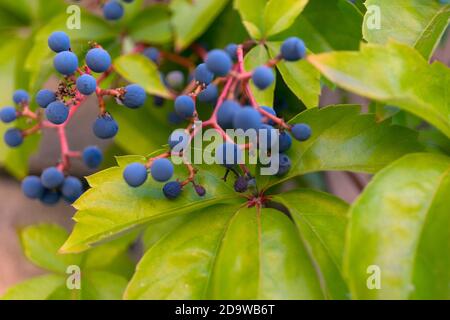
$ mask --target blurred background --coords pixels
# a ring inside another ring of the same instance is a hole
[[[31,224],[43,222],[54,222],[62,225],[70,229],[73,224],[71,218],[76,211],[64,202],[52,207],[45,206],[36,201],[29,200],[23,196],[20,187],[20,182],[11,176],[5,169],[0,167],[0,296],[10,286],[22,280],[43,272],[35,267],[25,259],[21,249],[17,232],[21,228]],[[74,150],[81,150],[87,145],[100,145],[111,159],[113,155],[120,155],[124,154],[122,150],[113,144],[98,140],[91,131],[92,121],[98,113],[96,98],[91,96],[76,115],[68,129],[69,142]],[[327,172],[319,176],[306,177],[306,181],[291,181],[287,183],[304,183],[310,186],[328,190],[346,201],[351,203],[370,180],[370,176],[361,174]],[[59,156],[59,150],[58,141],[54,131],[46,129],[43,133],[39,149],[29,160],[30,174],[40,175],[43,169],[54,165]],[[338,89],[333,91],[324,87],[320,101],[321,106],[344,102],[360,104],[367,107],[367,101],[352,94],[345,93]],[[450,42],[448,38],[436,52],[434,59],[438,59],[449,66],[450,61]],[[81,177],[91,174],[81,163],[74,161],[70,174]],[[14,79],[12,73],[9,79],[5,73],[2,77],[2,85],[14,87]],[[45,83],[44,88],[55,88],[58,82],[57,78],[53,76]],[[11,97],[1,97],[0,101],[8,101]],[[2,41],[8,41],[8,36],[4,35]],[[4,152],[5,148],[0,148],[0,152]],[[111,161],[106,165],[112,165]],[[0,20],[4,18],[0,15]]]

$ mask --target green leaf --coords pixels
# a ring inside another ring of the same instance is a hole
[[[253,39],[261,39],[264,32],[264,17],[267,0],[234,0],[234,8],[241,14],[242,21],[248,32]]]
[[[135,41],[143,41],[156,44],[164,44],[170,42],[172,39],[172,31],[170,23],[170,13],[167,6],[159,5],[153,5],[141,11],[133,20],[129,28],[130,29],[129,34]]]
[[[269,0],[266,5],[264,12],[264,29],[266,30],[265,35],[267,37],[278,33],[290,27],[293,23],[297,17],[302,11],[308,2],[308,0]]]
[[[424,119],[450,137],[450,100],[447,93],[450,82],[450,69],[437,61],[431,65],[415,50],[405,45],[392,42],[385,46],[371,44],[363,46],[360,52],[338,52],[315,55],[309,55],[308,60],[328,78],[342,88],[366,97],[391,105],[395,105]]]
[[[172,12],[172,18],[171,20],[175,35],[175,47],[179,52],[189,46],[192,42],[204,32],[229,1],[227,0],[198,0],[194,1],[180,0],[173,0],[170,4],[170,8]]]
[[[378,11],[368,10],[366,13],[363,26],[363,33],[364,37],[368,42],[382,44],[386,43],[390,39],[394,39],[398,41],[414,47],[420,52],[425,59],[429,59],[437,46],[448,25],[450,16],[450,5],[443,6],[436,1],[422,0],[399,0],[395,1],[385,0],[368,0],[364,3],[368,9],[375,5]],[[374,28],[372,23],[376,14],[380,14],[380,28]]]
[[[302,175],[306,173],[322,171],[347,171],[373,173],[378,171],[391,162],[408,153],[420,151],[424,148],[417,141],[417,133],[410,129],[395,125],[391,125],[388,120],[377,123],[373,114],[360,114],[360,107],[352,105],[338,105],[320,109],[316,108],[307,110],[290,120],[290,123],[307,123],[312,129],[312,137],[304,142],[293,142],[293,146],[287,153],[291,160],[292,167],[288,174],[280,179],[268,176],[271,185],[276,184],[298,175]]]
[[[149,225],[145,230],[142,235],[142,239],[143,245],[145,250],[147,250],[168,234],[174,231],[178,227],[182,224],[186,222],[190,216],[188,215],[182,215],[184,216],[179,216],[156,223]]]
[[[66,255],[58,254],[57,251],[67,238],[68,232],[63,228],[54,224],[42,224],[27,227],[20,232],[21,243],[26,257],[36,265],[47,270],[59,273],[65,273],[68,265],[79,265],[81,261],[81,256],[77,255]]]
[[[5,294],[0,298],[3,300],[46,300],[56,289],[64,284],[66,280],[64,276],[60,275],[52,274],[45,275],[36,277],[24,281],[8,289]]]
[[[88,182],[92,188],[85,193],[74,205],[78,211],[74,217],[76,224],[69,238],[59,251],[66,252],[77,252],[85,250],[98,241],[107,239],[118,234],[151,222],[156,222],[206,207],[216,203],[223,203],[236,199],[234,190],[231,185],[225,183],[220,179],[223,172],[220,168],[202,167],[196,176],[196,182],[207,187],[207,194],[203,197],[199,197],[190,185],[186,187],[181,196],[173,201],[166,200],[162,192],[162,184],[154,182],[151,178],[142,186],[138,188],[130,188],[123,179],[123,170],[127,163],[139,161],[144,161],[143,157],[120,157],[119,162],[119,167],[114,167],[100,172],[88,178]],[[176,166],[175,176],[181,179],[187,176],[185,166]]]
[[[269,54],[266,48],[262,45],[258,45],[253,48],[245,55],[244,62],[245,70],[250,71],[260,66],[265,65],[270,58]],[[271,86],[264,90],[259,89],[253,84],[253,80],[250,80],[250,86],[256,100],[259,105],[272,107],[274,100],[274,92],[276,84],[275,80]]]
[[[448,285],[450,265],[448,255],[450,251],[449,232],[449,211],[448,200],[450,196],[450,158],[433,154],[414,154],[405,156],[378,173],[350,209],[351,218],[347,238],[344,267],[353,299],[450,299],[450,294]],[[368,290],[369,278],[372,274],[368,269],[369,265],[380,267],[381,286],[379,290]],[[363,243],[365,250],[360,250]]]
[[[361,27],[363,19],[362,15],[349,0],[311,0],[307,5],[302,13],[288,30],[272,37],[271,40],[275,40],[284,41],[287,37],[294,36],[302,38],[305,42],[308,48],[315,53],[338,50],[358,50],[362,36]]]
[[[307,60],[303,60],[296,62],[281,61],[277,64],[277,68],[282,76],[287,85],[296,96],[304,103],[307,108],[317,107],[319,102],[319,97],[321,93],[320,74]],[[267,42],[266,44],[269,50],[270,56],[273,58],[277,56],[280,52],[281,42]]]
[[[322,298],[319,281],[306,249],[302,246],[294,226],[288,218],[281,213],[271,209],[264,209],[258,213],[256,209],[238,208],[231,206],[222,206],[202,210],[190,216],[190,220],[180,226],[149,249],[139,264],[136,272],[125,293],[125,299],[300,299],[309,299]]]
[[[287,207],[300,233],[302,241],[307,248],[319,269],[320,273],[323,278],[323,285],[328,298],[333,299],[348,299],[348,289],[342,275],[342,265],[347,218],[348,204],[336,197],[329,194],[311,190],[303,189],[280,194],[274,197],[274,201],[280,202]]]
[[[150,94],[166,98],[170,98],[171,94],[164,85],[161,79],[161,77],[156,65],[152,61],[141,54],[129,54],[127,55],[122,55],[114,60],[114,67],[117,72],[127,80],[132,83],[135,83],[140,85]]]

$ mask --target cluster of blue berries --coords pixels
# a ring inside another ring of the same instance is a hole
[[[238,45],[230,44],[223,50],[215,49],[209,52],[204,62],[195,67],[194,78],[196,87],[192,93],[179,95],[174,101],[174,113],[180,119],[188,120],[191,124],[198,118],[196,102],[216,102],[219,95],[219,85],[223,79],[234,79],[234,81],[248,81],[250,78],[259,90],[267,89],[274,81],[274,74],[271,67],[281,59],[288,61],[298,61],[306,56],[306,47],[301,39],[293,37],[283,42],[279,56],[271,63],[258,67],[254,70],[245,74],[236,72],[240,69],[234,67],[238,61]],[[264,137],[264,141],[258,141],[258,146],[264,145],[270,150],[274,150],[274,143],[278,144],[278,176],[284,175],[291,169],[291,162],[286,153],[291,147],[293,138],[299,141],[304,141],[310,138],[312,133],[310,127],[306,124],[287,125],[277,114],[273,108],[266,106],[257,106],[247,97],[248,103],[241,103],[246,99],[243,92],[244,99],[228,95],[226,101],[221,98],[220,103],[216,104],[214,120],[224,133],[226,129],[241,129],[245,131],[253,129],[259,132],[259,138]],[[169,153],[151,160],[147,164],[133,163],[124,168],[123,177],[127,184],[133,187],[138,187],[144,184],[150,174],[156,182],[166,182],[162,189],[164,195],[169,199],[176,199],[181,193],[183,188],[188,182],[192,182],[198,194],[202,196],[206,192],[204,188],[195,184],[192,179],[183,182],[177,181],[168,181],[172,178],[174,171],[173,164],[166,158]],[[239,175],[237,165],[242,163],[243,153],[241,146],[231,142],[225,142],[215,149],[216,162],[223,165],[227,169],[226,176],[230,171],[237,176],[234,187],[237,192],[244,192],[255,182],[249,171]],[[188,147],[193,130],[191,126],[186,129],[176,129],[168,138],[168,147],[182,152]],[[167,86],[178,91],[184,84],[184,74],[178,71],[171,71],[163,79]],[[161,55],[157,49],[152,47],[144,50],[143,54],[157,64]],[[278,133],[277,137],[272,137],[274,132]]]
[[[124,14],[124,8],[121,2],[116,0],[110,0],[105,3],[103,7],[103,16],[108,20],[118,20],[122,18]],[[135,0],[122,0],[122,2],[129,3],[133,2]]]

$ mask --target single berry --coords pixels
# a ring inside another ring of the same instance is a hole
[[[278,176],[282,176],[289,172],[289,171],[291,168],[291,162],[290,158],[286,155],[282,153],[281,152],[278,156],[279,162],[279,167],[278,171],[276,175]]]
[[[225,100],[219,108],[217,114],[217,119],[220,126],[224,129],[229,129],[233,128],[233,120],[236,114],[241,108],[240,104],[235,101],[231,100]]]
[[[156,159],[152,164],[151,169],[150,167],[151,174],[153,179],[159,182],[163,182],[167,181],[173,176],[174,170],[173,164],[167,159],[165,158],[159,158],[161,159]]]
[[[5,123],[10,123],[17,119],[17,113],[15,108],[13,107],[5,107],[0,110],[0,120]]]
[[[169,123],[173,125],[178,125],[180,124],[185,120],[175,112],[170,112],[168,115],[168,119]]]
[[[125,93],[122,99],[123,103],[126,107],[134,109],[137,108],[141,107],[145,103],[147,96],[145,91],[140,85],[134,84],[132,84],[125,87]]]
[[[58,203],[61,197],[61,196],[60,192],[53,190],[49,189],[45,189],[40,199],[41,202],[46,205],[54,205]]]
[[[223,143],[216,148],[216,160],[217,164],[220,164],[225,166],[226,167],[231,167],[234,165],[239,164],[242,160],[242,152],[239,148],[239,146],[233,143]]]
[[[306,124],[296,124],[292,126],[291,130],[292,134],[296,140],[303,141],[305,141],[309,139],[312,133],[311,128]]]
[[[261,90],[263,90],[267,88],[273,83],[275,79],[274,75],[272,71],[269,67],[265,66],[260,66],[255,69],[252,76],[252,79],[256,87],[260,89]]]
[[[41,181],[43,186],[49,189],[51,189],[59,187],[64,181],[64,176],[62,172],[58,169],[55,167],[49,167],[42,172],[41,177]]]
[[[205,63],[202,63],[197,66],[195,70],[195,80],[206,85],[209,85],[212,81],[214,79],[214,75],[208,68]]]
[[[53,62],[54,64],[55,69],[60,73],[64,75],[71,75],[77,70],[78,66],[78,60],[77,56],[73,53],[69,51],[62,51],[56,55]]]
[[[46,108],[48,105],[56,100],[56,95],[53,91],[45,89],[43,89],[39,91],[36,96],[36,101],[39,106],[43,108]]]
[[[202,197],[206,195],[206,190],[203,186],[199,185],[194,185],[194,188],[198,196]]]
[[[132,187],[138,187],[142,185],[146,181],[148,176],[147,169],[143,164],[139,163],[132,163],[128,165],[127,166],[123,172],[123,176],[127,184]]]
[[[175,101],[175,110],[177,114],[184,118],[189,118],[193,117],[195,109],[195,105],[193,100],[190,96],[184,95],[177,97]]]
[[[181,194],[182,190],[182,185],[180,182],[176,181],[172,181],[167,183],[166,183],[163,188],[163,192],[166,198],[170,199],[171,200],[175,199]]]
[[[91,70],[97,73],[102,73],[108,70],[111,65],[111,58],[108,52],[105,50],[101,48],[94,48],[90,50],[89,50],[87,54],[86,55],[86,63]]]
[[[22,132],[18,129],[14,128],[11,128],[7,130],[4,135],[4,140],[7,145],[11,147],[16,147],[22,144],[23,142],[23,136]]]
[[[113,0],[106,2],[103,8],[103,14],[106,20],[117,20],[121,18],[124,14],[124,9],[122,5],[117,1]]]
[[[63,103],[59,101],[55,101],[51,103],[50,103],[46,109],[45,108],[45,113],[47,118],[51,123],[56,124],[58,125],[63,123],[67,120],[69,113],[69,108]]]
[[[306,48],[304,42],[300,39],[296,37],[291,37],[284,41],[281,47],[281,55],[285,60],[290,61],[297,61],[304,58],[306,55]]]
[[[153,61],[154,63],[158,63],[158,61],[160,57],[160,53],[158,49],[153,47],[148,47],[150,48],[146,48],[143,52],[144,57],[145,56],[149,59]]]
[[[217,76],[226,76],[229,72],[231,69],[232,65],[232,61],[229,55],[223,50],[216,49],[211,51],[208,54],[205,62],[208,69]]]
[[[18,104],[26,102],[30,101],[29,100],[29,95],[25,90],[21,89],[17,90],[16,90],[13,95],[13,99],[14,103]]]
[[[83,161],[87,167],[94,169],[98,167],[99,167],[103,160],[103,156],[102,152],[98,147],[94,146],[89,146],[84,149],[82,157]]]
[[[267,106],[263,106],[260,108],[272,115],[276,117],[277,115],[275,110]],[[264,122],[268,123],[268,124],[273,126],[274,124],[275,126],[275,122],[272,120],[268,118],[266,118]]]
[[[60,31],[56,31],[51,34],[48,39],[48,45],[50,49],[57,53],[64,51],[68,51],[70,48],[70,40],[68,35],[64,32]]]
[[[227,45],[225,49],[225,50],[232,60],[236,61],[237,59],[237,52],[238,46],[236,44],[232,43],[228,45]]]
[[[168,142],[170,149],[176,149],[173,151],[180,152],[185,149],[188,144],[190,140],[190,135],[183,129],[177,129],[173,131],[169,137]]]
[[[157,96],[153,96],[153,102],[154,106],[158,107],[162,107],[164,105],[165,99],[163,97]]]
[[[184,85],[184,74],[180,71],[176,70],[168,73],[165,78],[165,83],[171,88],[177,90],[182,89]]]
[[[253,129],[258,130],[262,123],[262,117],[260,113],[256,110],[251,107],[244,107],[239,110],[235,115],[233,119],[233,125],[235,129],[241,129],[245,131],[251,129]]]
[[[259,129],[259,143],[263,148],[270,149],[275,145],[278,143],[278,132],[273,126],[266,124],[262,124],[260,128]]]
[[[43,195],[44,191],[44,187],[41,182],[40,178],[36,176],[28,176],[23,180],[21,185],[22,191],[26,197],[30,198],[31,199],[38,199]]]
[[[101,139],[109,139],[114,137],[117,133],[119,128],[117,123],[112,117],[110,114],[106,114],[99,116],[96,120],[93,125],[93,131],[96,136]]]
[[[241,176],[237,178],[234,184],[234,190],[239,193],[243,193],[243,192],[247,191],[248,187],[248,182],[246,178],[242,176]]]
[[[61,188],[61,191],[62,195],[67,202],[72,203],[74,202],[82,195],[83,191],[83,187],[82,183],[79,179],[75,177],[70,176],[66,178],[65,178]]]
[[[76,84],[78,90],[81,94],[86,95],[90,95],[95,92],[97,87],[97,83],[96,79],[92,76],[87,74],[83,74],[77,79]]]
[[[200,102],[208,103],[212,103],[215,102],[218,96],[218,89],[216,85],[212,83],[211,83],[202,91],[200,93],[197,97]]]
[[[280,133],[279,138],[279,152],[283,153],[284,152],[288,151],[291,147],[292,143],[292,137],[288,133],[283,131],[283,132]]]

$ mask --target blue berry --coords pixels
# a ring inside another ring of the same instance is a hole
[[[291,168],[291,162],[290,158],[286,155],[282,153],[281,152],[278,156],[279,162],[279,167],[276,175],[278,176],[282,176],[289,172],[289,171]]]
[[[46,205],[54,205],[58,203],[61,197],[61,195],[58,191],[47,189],[45,189],[40,199],[41,202]]]
[[[202,63],[197,66],[195,70],[195,80],[206,85],[208,85],[211,83],[214,78],[214,74],[209,70],[205,63]]]
[[[267,106],[262,106],[261,108],[265,111],[272,115],[276,117],[277,115],[275,110]],[[273,120],[266,118],[268,119],[264,122],[266,122],[270,125],[275,125],[275,122]]]
[[[167,198],[171,200],[175,199],[181,194],[182,190],[182,186],[180,182],[176,181],[172,181],[167,183],[166,183],[163,188],[163,193],[165,196]]]
[[[124,9],[122,5],[118,2],[114,0],[113,0],[106,2],[103,8],[103,14],[106,20],[117,20],[121,18],[124,14]]]
[[[57,54],[54,59],[53,63],[56,70],[60,73],[64,75],[71,75],[77,70],[78,66],[78,60],[77,56],[73,53],[69,51],[62,51]]]
[[[263,90],[267,88],[273,83],[275,79],[274,75],[272,71],[269,67],[265,66],[260,66],[255,69],[252,76],[252,79],[256,87],[260,89],[261,90]]]
[[[69,108],[63,103],[59,101],[55,101],[51,103],[50,103],[46,109],[45,108],[45,113],[47,118],[51,123],[56,124],[58,125],[63,123],[67,120],[69,113]]]
[[[83,191],[83,187],[82,183],[79,179],[75,177],[70,176],[66,178],[65,178],[61,188],[61,191],[62,195],[67,202],[72,203],[74,202],[82,195]]]
[[[13,128],[11,128],[7,130],[4,135],[4,140],[7,145],[11,147],[16,147],[22,144],[23,142],[23,137],[22,133],[19,129]]]
[[[281,132],[279,136],[279,152],[285,152],[289,150],[291,148],[292,144],[292,137],[286,132]]]
[[[110,114],[106,114],[99,116],[96,120],[93,125],[93,131],[96,136],[101,139],[109,139],[114,137],[117,133],[119,128],[117,123],[112,117]]]
[[[216,85],[212,83],[213,84],[210,84],[202,91],[200,93],[197,97],[198,98],[200,102],[208,103],[212,103],[215,102],[218,96],[218,89]]]
[[[149,59],[153,61],[154,63],[158,63],[158,61],[160,57],[160,53],[158,49],[153,47],[148,47],[150,48],[146,48],[143,52],[144,56],[145,56]]]
[[[24,102],[28,102],[29,101],[29,97],[28,93],[24,90],[22,89],[18,89],[20,90],[16,90],[13,95],[13,99],[14,103],[19,104]]]
[[[89,146],[84,149],[82,157],[84,162],[87,167],[94,169],[98,167],[99,167],[103,160],[103,156],[102,152],[98,147],[94,146]]]
[[[203,186],[199,185],[194,185],[194,188],[198,196],[202,197],[206,195],[206,190]]]
[[[55,167],[49,167],[42,172],[41,179],[42,185],[47,188],[50,189],[56,188],[60,186],[64,181],[64,176],[62,172]]]
[[[173,131],[169,137],[168,142],[170,149],[174,149],[176,146],[176,151],[180,152],[185,149],[188,144],[190,140],[190,135],[183,129],[177,129]]]
[[[23,180],[21,185],[22,191],[26,197],[30,198],[31,199],[38,199],[43,195],[44,191],[44,187],[41,182],[40,178],[36,176],[28,176]]]
[[[217,163],[225,166],[226,167],[230,167],[234,165],[239,164],[242,160],[242,152],[236,144],[232,143],[223,143],[216,148],[216,161]]]
[[[308,125],[304,124],[295,124],[291,129],[292,134],[296,140],[303,141],[305,141],[309,139],[312,133],[311,129]]]
[[[96,91],[97,85],[96,79],[92,76],[87,74],[83,74],[77,79],[76,84],[78,90],[81,94],[86,95],[90,95]]]
[[[237,52],[238,46],[236,44],[232,43],[228,45],[227,45],[225,49],[225,50],[232,60],[236,61],[237,59]]]
[[[233,120],[236,114],[240,109],[241,111],[241,106],[236,102],[232,100],[225,100],[219,108],[217,114],[217,119],[220,126],[224,129],[229,129],[233,128]]]
[[[304,42],[300,39],[296,37],[291,37],[284,41],[281,47],[281,55],[285,60],[290,61],[297,61],[305,57],[306,53],[306,48]]]
[[[262,123],[262,117],[260,113],[258,111],[251,107],[244,107],[239,110],[235,115],[233,119],[233,125],[235,129],[241,129],[245,131],[251,129],[253,129],[258,130]]]
[[[55,93],[50,90],[44,89],[38,92],[36,96],[36,101],[39,106],[43,108],[46,108],[48,105],[56,100],[56,96]]]
[[[208,54],[205,62],[208,69],[217,76],[225,76],[228,74],[232,67],[232,61],[228,54],[224,51],[222,50],[217,49],[210,51]]]
[[[127,184],[132,187],[138,187],[145,183],[145,180],[146,182],[148,176],[147,169],[143,164],[139,163],[134,163],[127,165],[123,173],[123,176]]]
[[[274,135],[278,133],[274,130],[276,130],[273,126],[266,124],[262,124],[260,128],[259,129],[259,135],[260,141],[259,139],[260,146],[263,146],[264,148],[271,149],[277,142],[278,144],[278,135],[276,136]],[[265,136],[263,139],[263,134],[265,134]]]
[[[158,96],[154,96],[153,99],[153,104],[157,107],[162,107],[164,105],[165,99],[162,97]]]
[[[234,190],[239,193],[243,193],[243,192],[247,191],[248,187],[248,181],[246,178],[246,177],[241,176],[237,178],[234,184]]]
[[[91,70],[97,73],[102,73],[108,70],[111,65],[111,58],[108,52],[105,50],[101,48],[94,48],[90,50],[89,50],[87,54],[86,55],[86,63]]]
[[[133,109],[141,107],[145,103],[147,96],[145,91],[140,85],[134,84],[132,84],[125,87],[125,93],[122,100],[125,106]]]
[[[17,116],[16,113],[17,113],[15,108],[13,107],[5,107],[0,110],[0,120],[5,123],[9,123],[14,121],[14,119],[15,121]]]
[[[60,31],[56,31],[51,34],[48,39],[48,45],[50,49],[57,53],[64,51],[68,51],[70,48],[70,40],[68,35],[64,32]]]
[[[178,125],[180,124],[185,120],[175,112],[170,112],[168,115],[168,119],[169,123],[173,125]]]
[[[173,89],[178,90],[182,88],[183,88],[185,79],[184,78],[184,74],[180,71],[176,70],[168,73],[165,78],[165,83],[166,81],[167,85]]]
[[[184,95],[177,97],[175,101],[175,110],[177,114],[184,118],[189,118],[193,117],[195,109],[195,105],[193,100],[190,96]]]
[[[159,158],[161,159],[156,159],[153,163],[151,167],[151,174],[154,180],[158,181],[159,182],[163,182],[167,181],[173,176],[174,170],[173,164],[167,159],[163,158]]]

